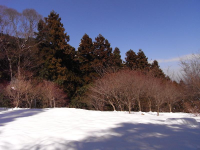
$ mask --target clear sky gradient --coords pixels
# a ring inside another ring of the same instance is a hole
[[[200,51],[200,0],[0,0],[0,5],[4,5],[10,8],[14,8],[20,12],[27,8],[33,8],[44,17],[47,17],[50,13],[53,10],[59,14],[62,20],[61,20],[67,33],[70,37],[70,44],[77,49],[81,38],[86,32],[93,40],[101,33],[111,44],[112,48],[118,47],[121,51],[122,59],[124,59],[127,51],[131,49],[138,53],[139,48],[144,51],[149,60],[158,60],[161,67],[165,70],[168,66],[174,69],[178,67],[178,62],[176,58],[195,53]]]

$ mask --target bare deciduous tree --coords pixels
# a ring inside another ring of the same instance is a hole
[[[112,88],[111,81],[112,83],[111,75],[108,75],[96,81],[90,89],[93,92],[90,94],[90,98],[91,96],[93,106],[97,109],[102,109],[102,104],[104,104],[109,103],[113,108],[113,110],[117,110],[115,108],[115,101],[113,97],[112,99],[112,95],[111,91],[113,90]]]
[[[144,96],[147,100],[148,105],[150,113],[152,110],[152,103],[154,102],[153,93],[153,87],[152,87],[154,82],[156,82],[156,78],[151,75],[152,74],[147,74],[145,77],[145,86],[143,87],[144,89],[143,88],[144,92]]]
[[[154,82],[149,82],[152,84],[147,86],[150,86],[151,89],[148,91],[148,97],[153,98],[153,100],[157,108],[157,116],[159,116],[159,114],[161,106],[165,101],[164,97],[165,89],[165,85],[163,83],[162,79],[156,78],[155,79],[154,77],[150,79]],[[150,102],[151,104],[151,99]]]
[[[49,107],[53,107],[55,108],[57,106],[62,106],[58,103],[61,103],[63,106],[65,103],[66,95],[63,91],[63,90],[58,87],[54,82],[48,81],[44,81],[40,84],[42,84],[41,87],[41,91],[44,96],[45,97],[46,97],[48,101]]]
[[[180,96],[180,91],[178,85],[177,85],[171,81],[167,81],[165,84],[165,91],[164,95],[166,99],[167,104],[169,108],[169,112],[172,112],[172,108],[173,104],[174,104],[179,100]]]
[[[142,89],[144,85],[143,77],[144,77],[140,72],[127,70],[123,70],[116,73],[112,73],[104,75],[101,79],[96,80],[96,82],[90,87],[90,91],[91,91],[89,95],[90,96],[92,101],[91,103],[95,104],[95,109],[100,103],[103,104],[107,104],[111,105],[114,111],[118,108],[123,111],[123,106],[125,106],[128,108],[129,112],[130,113],[137,100],[138,102],[140,111],[141,109],[140,100],[140,96],[142,92]]]
[[[191,112],[195,113],[199,113],[200,111],[200,104],[199,106],[200,100],[199,102],[200,96],[200,54],[193,54],[190,58],[181,61],[181,65],[183,73],[182,74],[182,80],[184,83],[185,93],[185,97],[187,105],[187,108],[189,108]]]
[[[66,95],[63,91],[63,90],[58,87],[55,83],[48,81],[44,81],[39,83],[28,78],[23,77],[23,78],[18,79],[13,78],[13,79],[8,85],[6,88],[6,94],[9,98],[13,100],[13,103],[15,107],[27,107],[31,108],[32,106],[36,107],[37,100],[38,101],[39,101],[43,99],[46,100],[47,105],[44,102],[43,107],[57,107],[66,106]]]
[[[31,81],[27,81],[23,78],[18,79],[16,78],[17,79],[12,79],[10,83],[6,88],[6,91],[7,97],[8,95],[11,100],[12,98],[15,107],[19,107],[21,101],[22,101],[27,98],[26,96],[29,91],[31,90],[31,86],[32,86],[30,82]]]
[[[31,9],[26,9],[21,13],[20,14],[17,10],[10,8],[8,8],[1,6],[0,7],[3,8],[0,13],[1,34],[0,38],[2,51],[4,51],[5,56],[6,56],[9,63],[9,67],[11,79],[12,81],[13,73],[13,68],[14,70],[13,64],[17,64],[17,73],[18,79],[21,75],[21,69],[26,67],[27,68],[31,66],[32,61],[28,59],[32,56],[29,54],[33,54],[35,52],[30,52],[32,47],[33,48],[36,44],[37,43],[34,43],[32,39],[37,28],[37,24],[41,18],[41,17],[35,10]],[[21,63],[24,61],[22,60],[26,60],[25,63]],[[29,60],[29,63],[27,63],[27,60]]]
[[[152,105],[155,105],[158,117],[159,115],[160,109],[163,104],[166,103],[168,104],[170,111],[172,111],[172,105],[177,101],[180,96],[180,92],[177,85],[173,82],[169,80],[154,77],[151,73],[147,72],[143,72],[130,70],[122,70],[115,73],[110,73],[105,75],[101,78],[95,81],[90,88],[89,97],[91,97],[91,102],[94,107],[99,110],[103,108],[106,104],[112,106],[113,110],[123,110],[124,106],[131,114],[131,110],[138,104],[139,110],[140,112],[142,110],[142,106],[141,99],[147,99],[146,104],[148,103],[149,111],[152,111]]]

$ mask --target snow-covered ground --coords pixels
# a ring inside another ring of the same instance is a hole
[[[53,109],[13,109],[5,110],[1,109],[0,114],[0,150],[164,150],[200,150],[200,117],[195,117],[191,114],[181,113],[160,113],[160,116],[156,116],[156,113],[133,112],[129,115],[128,112],[107,112],[93,111],[70,108],[57,108]]]

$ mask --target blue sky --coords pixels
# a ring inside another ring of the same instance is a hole
[[[144,51],[149,60],[158,60],[161,68],[165,70],[169,66],[172,70],[178,68],[178,58],[200,51],[200,0],[0,0],[0,5],[4,5],[8,7],[16,9],[20,12],[27,8],[33,8],[44,17],[47,17],[50,13],[53,10],[59,14],[62,20],[61,21],[64,25],[66,31],[70,37],[70,43],[73,47],[77,48],[82,37],[86,32],[93,40],[101,33],[111,44],[112,48],[118,47],[120,49],[123,60],[125,58],[125,54],[130,48],[136,52],[140,49]]]

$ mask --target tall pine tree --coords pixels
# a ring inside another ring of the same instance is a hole
[[[93,65],[94,68],[100,71],[100,70],[104,70],[110,66],[111,64],[111,58],[110,60],[112,53],[112,47],[111,49],[110,44],[107,39],[106,39],[100,34],[95,38],[94,47],[94,51],[95,59]]]
[[[95,58],[94,55],[94,46],[91,38],[86,34],[84,34],[79,45],[77,55],[79,63],[80,75],[83,81],[83,84],[87,84],[91,82],[94,77],[97,76],[97,75],[93,67],[92,68],[92,64]]]
[[[126,52],[126,59],[125,57],[126,62],[126,66],[132,70],[136,70],[137,68],[137,57],[136,53],[132,50],[130,48],[130,50]]]
[[[150,72],[151,72],[153,76],[158,78],[165,79],[166,77],[166,76],[162,70],[162,68],[161,70],[157,60],[154,60],[152,64],[150,66]]]
[[[68,46],[67,42],[69,41],[69,37],[65,31],[65,30],[62,23],[61,24],[61,19],[57,13],[53,11],[49,15],[46,19],[45,17],[45,22],[41,21],[39,22],[38,27],[38,31],[36,39],[39,42],[41,42],[38,47],[40,52],[39,52],[43,62],[41,67],[40,65],[40,72],[39,70],[40,77],[44,78],[48,80],[59,82],[63,82],[66,78],[65,76],[66,72],[66,67],[64,62],[62,61],[65,59],[66,55],[65,51]]]
[[[144,53],[140,48],[137,54],[137,69],[142,70],[149,70],[149,68],[150,64],[148,63],[148,59]]]
[[[112,66],[117,72],[122,66],[122,61],[120,51],[118,47],[116,47],[113,52],[112,57]]]

